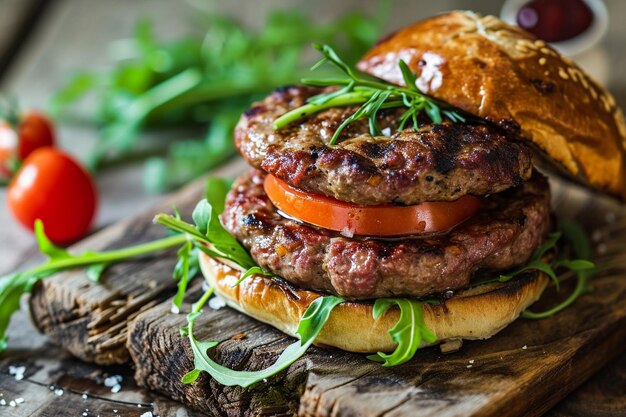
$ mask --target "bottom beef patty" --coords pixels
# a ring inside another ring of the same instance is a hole
[[[244,245],[258,264],[287,281],[304,288],[321,290],[352,299],[361,299],[394,296],[420,297],[465,287],[476,271],[505,270],[525,263],[543,240],[550,227],[550,195],[547,180],[540,174],[535,172],[530,180],[519,187],[484,198],[478,214],[446,235],[388,240],[360,237],[349,238],[333,232],[283,217],[277,211],[263,189],[264,172],[253,170],[238,178],[227,198],[225,210],[221,218],[225,228]]]

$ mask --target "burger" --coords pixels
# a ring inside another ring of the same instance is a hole
[[[420,335],[415,348],[442,343],[442,350],[455,350],[463,339],[487,339],[505,327],[539,298],[551,279],[543,268],[527,268],[528,262],[548,262],[553,252],[545,250],[554,230],[548,179],[536,169],[555,171],[589,187],[622,199],[626,198],[626,128],[622,113],[609,93],[543,41],[492,16],[483,17],[471,12],[451,12],[418,22],[383,39],[359,61],[356,68],[372,77],[364,81],[349,68],[347,82],[334,87],[322,81],[280,88],[245,112],[235,130],[235,146],[252,168],[236,180],[228,194],[221,220],[224,228],[244,246],[264,273],[246,275],[229,261],[201,254],[201,266],[206,279],[229,306],[295,337],[306,310],[321,296],[340,297],[314,343],[354,352],[389,354],[399,348],[398,334],[408,330]],[[343,67],[333,50],[325,49],[325,59]],[[410,323],[411,329],[399,329],[399,323]]]

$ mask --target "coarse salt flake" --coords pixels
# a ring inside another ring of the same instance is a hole
[[[15,377],[16,380],[21,380],[24,378],[24,374],[26,370],[26,366],[9,366],[9,374]]]
[[[15,399],[16,404],[21,404],[25,402],[24,398],[20,397]]]
[[[527,345],[525,345],[521,348],[524,350],[526,350],[527,349]]]
[[[120,383],[123,379],[121,375],[111,375],[113,376],[106,377],[104,381],[104,385],[107,387],[112,387]]]
[[[64,390],[60,388],[54,390],[54,394],[58,396],[62,396],[64,394]]]
[[[212,298],[211,298],[208,303],[209,307],[214,310],[218,310],[224,307],[225,307],[226,303],[223,298],[216,296]]]

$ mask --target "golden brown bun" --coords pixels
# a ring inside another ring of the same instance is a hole
[[[539,298],[548,281],[545,275],[538,273],[504,283],[487,284],[458,293],[442,305],[424,304],[424,318],[426,326],[434,332],[439,343],[449,340],[489,338],[517,318],[522,311]],[[321,294],[313,291],[295,289],[285,284],[267,277],[256,275],[247,278],[237,287],[232,287],[241,276],[241,272],[201,253],[200,262],[203,273],[209,284],[215,286],[216,293],[222,297],[229,306],[263,322],[267,323],[294,337],[300,320],[306,309]],[[399,312],[397,308],[390,309],[377,321],[372,316],[372,303],[345,302],[335,308],[315,343],[355,352],[392,352],[396,346],[387,332],[398,320]]]
[[[379,78],[398,84],[405,84],[397,63],[402,58],[418,76],[417,86],[424,92],[470,113],[508,128],[519,125],[522,137],[529,140],[578,181],[626,199],[626,127],[623,114],[607,91],[591,79],[576,65],[524,30],[509,25],[492,16],[482,16],[469,12],[450,12],[416,23],[397,32],[377,44],[358,64],[358,68]]]

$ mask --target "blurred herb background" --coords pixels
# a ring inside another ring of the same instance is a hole
[[[311,47],[312,42],[332,44],[350,64],[355,63],[380,35],[388,15],[390,2],[381,1],[372,17],[358,11],[344,14],[327,23],[316,22],[297,10],[277,9],[269,13],[261,29],[254,30],[238,22],[235,18],[198,9],[201,16],[189,34],[170,41],[160,41],[150,20],[138,21],[133,38],[117,40],[110,45],[112,69],[102,72],[78,69],[52,97],[50,107],[54,117],[71,119],[74,111],[86,100],[94,100],[96,105],[89,119],[101,127],[97,144],[86,162],[93,171],[127,161],[146,158],[143,177],[146,191],[163,192],[183,184],[220,164],[235,154],[232,142],[232,131],[241,114],[252,101],[259,99],[276,87],[295,83],[309,74],[309,68],[319,57]],[[159,138],[146,148],[138,146],[138,137],[150,131],[158,131]],[[181,139],[181,132],[188,132],[194,125],[200,133]],[[325,71],[333,71],[332,67],[324,66]],[[172,139],[163,141],[163,135]]]

